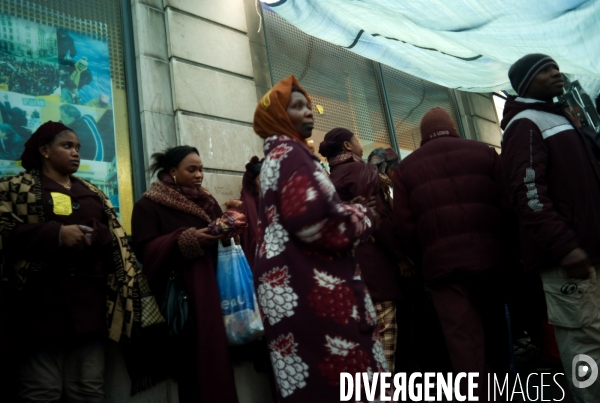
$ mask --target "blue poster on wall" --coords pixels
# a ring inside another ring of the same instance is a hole
[[[19,161],[25,141],[44,122],[49,120],[60,121],[72,129],[78,136],[82,147],[80,153],[82,161],[77,175],[93,183],[106,193],[118,212],[119,207],[112,86],[108,43],[107,39],[97,40],[79,33],[49,26],[0,13],[0,176],[13,175],[22,170]]]

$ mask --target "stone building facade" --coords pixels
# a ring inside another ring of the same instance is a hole
[[[258,100],[271,88],[273,71],[289,74],[272,53],[276,48],[268,40],[264,30],[277,30],[277,26],[265,26],[265,12],[255,0],[5,0],[0,3],[0,51],[11,52],[12,40],[6,16],[50,27],[66,29],[80,37],[105,42],[110,66],[109,81],[115,137],[116,158],[105,163],[110,174],[104,180],[117,187],[112,178],[118,174],[118,190],[114,194],[114,203],[119,205],[123,225],[129,230],[132,205],[153,180],[148,172],[152,154],[183,143],[197,147],[205,168],[205,185],[220,203],[239,196],[245,163],[254,155],[263,156],[262,141],[252,130],[253,113]],[[491,94],[477,94],[450,90],[447,101],[463,137],[485,142],[499,150],[501,131]],[[173,381],[167,381],[133,397],[129,396],[130,383],[118,345],[111,347],[107,360],[106,387],[107,403],[178,403],[177,388]],[[271,403],[270,390],[265,376],[255,372],[250,362],[237,362],[235,366],[236,384],[241,403]],[[372,144],[386,144],[387,130],[393,132],[394,121],[383,124],[383,113],[379,111],[379,142],[372,140]],[[31,41],[51,48],[43,56],[54,54],[56,43],[38,39],[41,31],[30,32]],[[42,108],[42,118],[56,120],[59,101],[47,99],[49,116]],[[368,109],[370,100],[354,91],[354,108]],[[359,112],[354,118],[355,128],[375,131],[374,125],[361,121]],[[0,173],[18,165],[1,162]],[[361,60],[370,73],[377,70],[369,61]],[[362,140],[375,139],[375,135],[359,133]],[[315,135],[315,144],[326,128],[322,127]],[[368,88],[374,94],[380,93],[382,88]],[[345,105],[340,104],[337,112],[343,114]],[[100,119],[108,110],[102,110],[96,117]],[[26,110],[31,124],[33,114]],[[0,91],[8,91],[7,87],[0,87]]]
[[[205,169],[205,185],[221,203],[240,194],[241,180],[245,163],[254,155],[262,156],[262,140],[255,135],[251,126],[256,103],[272,85],[261,10],[256,8],[255,0],[131,0],[132,9],[139,94],[139,108],[142,132],[144,165],[148,167],[153,153],[175,145],[186,144],[198,147]],[[501,134],[498,118],[491,95],[455,91],[457,117],[463,137],[485,142],[499,149]],[[238,391],[242,402],[271,402],[263,379],[253,371],[249,363],[240,363],[236,369]],[[165,383],[144,394],[126,401],[177,403],[176,390],[171,383]],[[113,401],[124,402],[114,394]],[[120,390],[119,384],[114,382],[115,390]]]

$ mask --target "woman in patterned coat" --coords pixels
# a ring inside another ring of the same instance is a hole
[[[360,204],[342,203],[327,175],[306,142],[313,129],[313,118],[309,96],[299,85],[293,75],[276,84],[259,102],[254,117],[254,131],[264,139],[265,158],[260,175],[261,194],[255,266],[255,284],[264,319],[267,340],[276,378],[280,403],[340,401],[340,372],[377,372],[387,370],[383,350],[375,332],[376,314],[352,250],[371,235],[378,217],[374,211]]]

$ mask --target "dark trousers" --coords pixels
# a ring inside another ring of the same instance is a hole
[[[410,374],[414,372],[451,372],[452,368],[443,334],[433,302],[430,289],[425,287],[422,273],[417,266],[415,277],[408,279],[403,277],[400,282],[402,298],[397,304],[398,339],[397,343],[395,372],[406,372]]]
[[[478,391],[479,401],[487,401],[487,373],[496,373],[504,377],[508,370],[509,359],[508,354],[508,333],[503,299],[498,291],[499,285],[498,281],[490,277],[475,276],[447,281],[431,287],[433,299],[443,331],[453,367],[454,373],[463,372],[479,372],[478,382],[479,386]],[[461,391],[466,394],[466,382],[462,382]]]

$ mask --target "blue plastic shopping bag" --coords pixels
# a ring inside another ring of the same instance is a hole
[[[264,330],[254,290],[252,273],[241,247],[235,243],[232,237],[231,246],[225,247],[219,240],[217,278],[220,295],[222,312],[224,319],[228,343],[233,346],[247,343],[258,338],[264,334]]]

